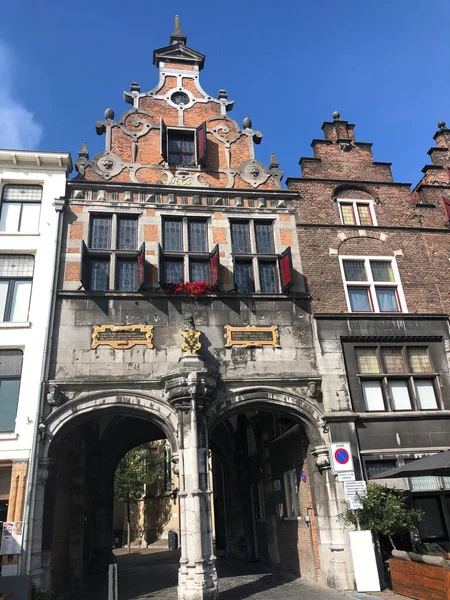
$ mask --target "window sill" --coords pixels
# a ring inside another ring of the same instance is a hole
[[[32,237],[40,236],[40,232],[32,232],[28,233],[24,232],[0,232],[0,237],[3,236],[14,236],[29,237],[34,236]]]
[[[19,329],[30,328],[32,324],[28,321],[29,322],[0,322],[0,329]]]
[[[17,433],[13,432],[0,432],[0,441],[5,440],[3,441],[10,440],[15,440],[19,437]]]

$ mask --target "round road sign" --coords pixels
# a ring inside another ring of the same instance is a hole
[[[349,454],[347,450],[343,448],[339,448],[335,451],[334,455],[336,462],[342,465],[348,464],[349,460]]]

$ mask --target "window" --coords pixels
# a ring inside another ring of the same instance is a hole
[[[0,255],[0,321],[20,322],[24,322],[28,321],[28,316],[31,292],[34,267],[34,257],[30,255]]]
[[[160,123],[161,133],[161,137],[160,152],[164,160],[170,165],[189,167],[205,164],[207,157],[207,136],[206,123],[204,123],[196,129],[176,128],[168,128],[162,118]]]
[[[360,379],[366,410],[371,411],[398,410],[436,410],[438,406],[438,396],[436,375],[432,366],[427,347],[421,346],[374,346],[370,347],[356,347],[355,351],[358,368],[358,375]]]
[[[368,480],[369,479],[374,479],[379,478],[380,474],[381,474],[391,469],[395,468],[396,464],[396,460],[379,460],[377,461],[365,461],[365,467]]]
[[[231,223],[231,231],[233,254],[235,289],[241,293],[250,293],[256,291],[267,293],[277,293],[281,289],[284,293],[294,284],[291,251],[290,246],[280,256],[275,253],[273,234],[273,223],[269,221],[252,220],[248,221],[233,221]]]
[[[27,185],[9,184],[4,186],[2,193],[2,197],[0,219],[0,232],[7,232],[36,233],[39,229],[39,222],[42,193],[42,186],[38,185]]]
[[[341,220],[344,225],[350,225],[369,226],[376,225],[374,210],[372,201],[354,200],[339,200],[339,208]]]
[[[138,249],[138,220],[134,215],[105,214],[91,215],[90,225],[89,248],[83,242],[82,271],[82,282],[86,290],[99,291],[115,290],[120,291],[138,291],[143,283],[144,277],[145,243]]]
[[[15,428],[15,423],[19,394],[20,381],[22,366],[22,359],[23,355],[21,350],[0,350],[0,432],[13,432]]]
[[[405,309],[405,303],[395,260],[391,258],[387,259],[380,257],[372,258],[346,257],[341,259],[342,273],[345,285],[348,307],[351,312],[400,312]]]
[[[418,527],[422,541],[442,540],[446,538],[446,532],[439,498],[435,497],[422,497],[418,498],[413,498],[413,507],[420,510],[424,513],[422,518],[418,522]]]
[[[300,513],[298,494],[297,479],[295,469],[293,469],[288,471],[284,472],[283,476],[284,482],[285,499],[286,507],[286,517],[298,517]]]
[[[206,219],[186,218],[165,218],[162,223],[162,246],[159,252],[159,276],[160,286],[168,283],[195,282],[207,282],[214,286],[219,285],[219,248],[217,244],[210,253],[208,239],[208,223]]]

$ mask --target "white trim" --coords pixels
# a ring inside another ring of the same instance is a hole
[[[405,296],[403,290],[396,260],[394,256],[367,256],[341,255],[339,259],[342,280],[344,285],[344,291],[349,312],[360,312],[359,311],[352,311],[348,290],[348,286],[355,287],[369,288],[371,297],[373,311],[360,311],[364,314],[376,313],[389,314],[397,314],[408,313]],[[380,311],[377,298],[375,291],[377,287],[390,287],[396,289],[400,311]],[[369,263],[371,261],[379,261],[390,262],[394,273],[395,282],[374,282]],[[364,261],[367,278],[367,281],[346,281],[343,263],[344,260],[355,261]]]
[[[376,216],[373,204],[374,204],[373,200],[361,199],[357,199],[337,198],[338,205],[340,218],[343,225],[354,225],[361,226],[359,215],[356,204],[361,204],[368,205],[371,218],[372,222],[372,226],[378,226]],[[355,219],[355,223],[351,224],[345,224],[342,213],[341,205],[342,203],[347,204],[353,204],[353,212]],[[361,225],[364,227],[369,225]]]

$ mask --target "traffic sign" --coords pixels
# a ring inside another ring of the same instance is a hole
[[[361,480],[362,481],[344,481],[344,488],[345,498],[349,503],[351,509],[353,510],[362,508],[362,504],[356,495],[363,496],[366,492],[366,482]]]
[[[355,481],[355,472],[353,471],[350,471],[346,472],[338,473],[337,477],[338,481],[344,482],[345,481]]]
[[[352,471],[354,470],[350,443],[334,443],[330,444],[330,458],[331,470],[333,474]]]

